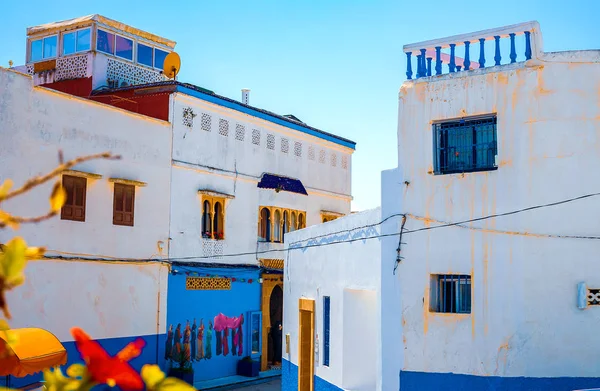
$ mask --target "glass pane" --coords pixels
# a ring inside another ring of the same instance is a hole
[[[42,50],[43,46],[42,44],[42,40],[40,39],[41,40],[36,40],[31,42],[31,49],[30,60],[33,61],[37,61],[42,59]]]
[[[147,46],[142,44],[138,44],[137,47],[137,62],[141,64],[146,65],[151,67],[153,63],[152,60],[152,47]]]
[[[162,69],[163,67],[165,57],[168,55],[168,52],[163,51],[158,49],[155,49],[155,53],[154,66],[156,68]]]
[[[97,50],[105,53],[114,54],[114,34],[112,34],[102,30],[98,30],[97,35]]]
[[[129,39],[120,36],[116,36],[116,50],[115,54],[120,57],[130,60],[133,60],[133,41]]]
[[[63,47],[62,54],[65,55],[71,54],[75,52],[76,50],[76,33],[69,33],[63,35]]]
[[[54,36],[50,37],[44,38],[43,51],[43,57],[45,58],[49,58],[56,57],[57,53],[57,36]]]
[[[90,29],[85,29],[77,32],[77,51],[85,51],[90,49],[91,38],[90,35]]]
[[[261,334],[260,325],[260,314],[252,314],[251,317],[251,354],[260,354],[260,332]]]
[[[125,190],[126,199],[125,200],[125,211],[128,212],[133,212],[133,192],[131,191],[126,191],[129,189]]]

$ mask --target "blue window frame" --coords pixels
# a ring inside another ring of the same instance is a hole
[[[72,54],[77,52],[86,51],[90,49],[90,28],[80,30],[63,34],[62,41],[62,54],[67,55]]]
[[[166,57],[169,53],[168,52],[157,49],[155,49],[154,54],[154,67],[159,69],[163,69],[164,61]]]
[[[497,119],[495,115],[485,117],[469,118],[433,123],[434,141],[434,168],[435,174],[445,174],[497,170],[496,160],[497,150]]]
[[[110,54],[114,54],[115,50],[115,35],[106,31],[98,29],[97,34],[97,38],[96,49],[99,51]]]
[[[58,38],[57,35],[46,37],[39,39],[30,41],[30,61],[38,61],[44,59],[52,58],[56,57],[57,53],[57,42]]]
[[[451,313],[458,313],[467,314],[471,313],[471,275],[432,275],[431,282],[431,295],[430,312]]]
[[[330,296],[324,296],[323,301],[323,336],[324,334],[323,343],[323,366],[329,366],[330,358]]]
[[[262,312],[257,311],[255,312],[250,312],[248,316],[249,320],[248,325],[249,330],[248,331],[249,339],[248,337],[249,345],[248,352],[250,352],[250,358],[257,358],[261,356],[262,348]]]
[[[150,67],[154,66],[153,65],[153,48],[149,46],[138,43],[137,48],[137,62],[140,64],[146,65]]]

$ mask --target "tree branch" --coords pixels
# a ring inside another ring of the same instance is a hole
[[[0,222],[0,228],[4,228],[12,223],[14,224],[33,223],[38,223],[49,219],[57,215],[59,213],[55,211],[50,211],[45,215],[33,217],[29,217],[13,216],[11,215],[5,218],[5,222]]]
[[[79,157],[61,164],[49,173],[43,176],[38,176],[27,180],[22,187],[6,194],[0,201],[11,199],[28,191],[35,187],[47,182],[53,178],[59,175],[64,171],[76,165],[90,160],[101,159],[107,159],[116,160],[120,159],[120,155],[113,155],[109,152],[105,152],[91,155]]]

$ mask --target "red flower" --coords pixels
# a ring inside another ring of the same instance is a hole
[[[248,283],[252,283],[253,280],[252,279],[248,279]]]
[[[236,278],[234,276],[231,280],[232,282],[236,282]]]
[[[139,338],[130,343],[115,356],[110,356],[97,341],[92,340],[82,329],[75,327],[70,330],[76,342],[76,347],[86,364],[89,373],[93,381],[102,384],[107,384],[112,387],[117,386],[126,391],[135,391],[144,389],[144,383],[141,377],[130,365],[128,361],[140,355],[145,343],[143,339]]]

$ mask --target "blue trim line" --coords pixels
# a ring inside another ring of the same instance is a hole
[[[200,99],[225,107],[242,112],[249,115],[260,118],[279,125],[308,134],[355,150],[356,143],[348,140],[341,139],[323,132],[316,131],[316,130],[292,123],[249,107],[240,103],[229,101],[217,96],[201,92],[181,85],[176,85],[176,91]]]
[[[282,376],[282,391],[298,391],[298,366],[285,359],[282,359],[282,368],[281,372]],[[343,389],[315,375],[314,376],[314,391],[344,391]]]
[[[449,390],[514,391],[566,391],[581,390],[600,387],[600,378],[578,377],[516,377],[482,376],[448,373],[430,373],[422,372],[400,371],[400,391],[428,391]]]

